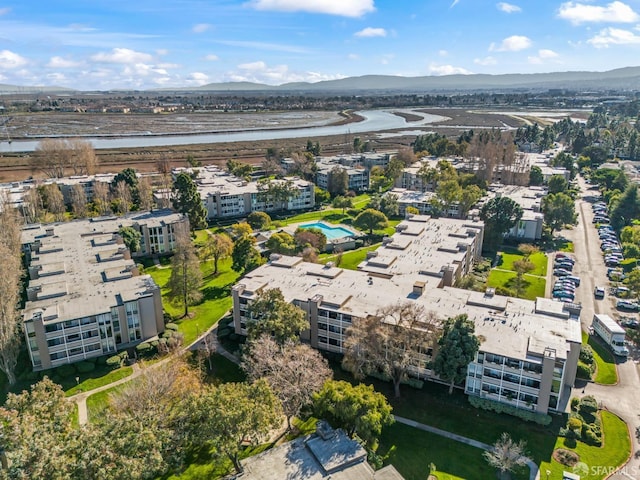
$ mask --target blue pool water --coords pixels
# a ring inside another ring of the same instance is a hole
[[[353,236],[352,232],[342,227],[332,227],[326,224],[319,222],[301,225],[300,224],[300,228],[305,229],[315,228],[320,230],[324,233],[328,240],[334,240]]]

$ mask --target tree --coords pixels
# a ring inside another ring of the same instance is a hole
[[[138,186],[139,202],[138,208],[142,211],[150,211],[153,209],[154,201],[153,194],[153,190],[148,178],[144,176],[139,180]]]
[[[5,374],[10,385],[14,385],[16,381],[15,370],[21,343],[21,316],[19,308],[20,302],[22,269],[20,247],[20,230],[18,221],[14,210],[9,207],[5,197],[0,205],[0,256],[1,260],[0,265],[0,368]]]
[[[419,209],[415,207],[411,206],[407,206],[405,209],[405,214],[415,215],[419,215],[420,213]]]
[[[42,217],[44,206],[42,197],[39,188],[30,188],[24,195],[22,209],[24,218],[27,223],[35,223]]]
[[[207,227],[207,211],[203,204],[196,185],[190,175],[182,171],[177,177],[174,184],[173,193],[173,206],[177,211],[187,215],[192,230],[201,229]]]
[[[619,231],[625,226],[631,224],[633,220],[640,217],[640,200],[638,197],[638,184],[630,184],[626,189],[615,206],[611,211],[610,217],[612,226]]]
[[[70,201],[72,210],[75,218],[85,218],[87,215],[87,199],[86,194],[84,188],[81,184],[75,184],[71,187],[70,196]]]
[[[141,233],[136,229],[130,226],[124,226],[119,229],[118,233],[122,238],[125,245],[132,253],[139,251],[141,246],[140,241],[142,237]]]
[[[387,193],[381,197],[380,202],[380,210],[388,217],[397,217],[399,214],[399,210],[398,195],[391,193]]]
[[[184,317],[188,316],[188,307],[198,303],[202,298],[202,293],[200,289],[202,282],[202,275],[197,255],[193,244],[185,227],[181,227],[176,232],[176,242],[174,254],[171,260],[172,269],[170,277],[167,285],[169,289],[168,296],[169,300],[177,304],[184,306]]]
[[[528,260],[530,257],[532,255],[539,252],[539,248],[536,246],[531,244],[523,243],[518,246],[518,251],[523,255],[525,260]]]
[[[341,166],[336,165],[330,171],[328,175],[327,189],[329,193],[333,196],[339,195],[343,196],[347,193],[348,189],[348,183],[349,179],[347,170]]]
[[[120,214],[124,215],[128,214],[131,209],[132,195],[131,191],[131,187],[123,180],[119,180],[115,185],[113,196],[113,201],[114,207]]]
[[[459,200],[459,213],[461,218],[466,218],[469,211],[482,197],[483,193],[480,187],[472,184],[467,186],[463,188]]]
[[[251,226],[246,222],[239,222],[231,225],[230,230],[231,238],[236,240],[245,236],[252,236],[253,230]]]
[[[342,210],[343,216],[347,208],[352,208],[353,206],[353,201],[351,197],[337,196],[332,200],[332,205],[334,208],[338,208],[342,209]]]
[[[228,172],[237,177],[247,180],[249,180],[252,172],[253,172],[253,166],[249,164],[242,163],[234,160],[229,159],[226,163],[227,168]]]
[[[343,428],[352,439],[356,435],[369,446],[374,446],[384,427],[392,424],[394,420],[392,413],[392,408],[382,394],[375,391],[372,385],[361,384],[354,386],[344,381],[329,380],[324,385],[322,389],[313,395],[314,411],[315,415],[320,418],[325,418],[336,428]]]
[[[456,383],[461,383],[466,379],[468,365],[473,361],[480,345],[479,339],[475,336],[474,331],[475,327],[473,321],[469,320],[466,314],[462,314],[448,320],[445,324],[442,336],[438,341],[439,349],[434,361],[434,371],[442,380],[449,381],[449,394],[453,394],[453,388]]]
[[[291,199],[299,196],[300,191],[291,180],[280,180],[262,179],[257,183],[258,193],[258,199],[263,202],[271,201],[276,209],[283,210],[287,208],[287,204]]]
[[[503,432],[499,440],[494,443],[492,449],[484,452],[484,456],[488,463],[500,472],[501,479],[505,480],[511,478],[510,474],[518,468],[526,465],[527,461],[525,454],[526,443],[522,440],[515,442],[507,432]]]
[[[480,213],[480,218],[485,222],[484,235],[484,239],[487,249],[492,250],[496,249],[504,234],[516,225],[522,217],[523,213],[522,207],[508,197],[494,197],[482,206]]]
[[[562,193],[566,192],[568,188],[568,183],[563,175],[552,175],[548,181],[548,194]]]
[[[634,297],[640,296],[640,269],[633,269],[627,276],[625,280],[625,284],[631,291]]]
[[[267,241],[266,246],[269,251],[273,253],[277,253],[287,255],[291,255],[295,253],[296,249],[296,245],[294,237],[288,233],[284,232],[278,232],[271,235]]]
[[[320,206],[321,205],[326,204],[330,201],[331,197],[330,193],[328,191],[316,186],[314,188],[315,202],[316,206]]]
[[[459,202],[462,196],[462,189],[458,183],[457,179],[451,179],[447,180],[439,181],[436,189],[437,197],[440,201],[442,205],[442,210],[447,214],[453,205]]]
[[[191,410],[195,412],[192,418],[192,423],[199,444],[204,441],[213,445],[216,452],[230,459],[238,473],[243,472],[239,457],[240,453],[244,450],[247,444],[255,445],[264,440],[270,431],[278,427],[281,423],[282,416],[281,407],[276,397],[265,380],[259,380],[253,383],[227,383],[214,387],[207,387],[202,394],[195,398],[195,405]]]
[[[111,211],[109,199],[109,189],[108,184],[98,181],[94,181],[93,190],[93,204],[94,208],[99,215],[107,215]]]
[[[309,328],[309,323],[305,312],[297,306],[287,302],[279,288],[261,290],[248,307],[247,336],[251,341],[263,335],[271,336],[279,344],[283,344],[288,340],[298,340],[301,332]]]
[[[353,223],[357,228],[364,230],[368,230],[370,236],[375,228],[377,230],[387,227],[388,223],[388,220],[384,213],[374,209],[369,208],[360,213],[354,220]]]
[[[385,177],[389,180],[394,181],[401,175],[404,168],[405,168],[405,164],[403,160],[396,156],[391,158],[385,169]]]
[[[255,237],[245,235],[235,240],[231,256],[232,258],[232,269],[237,272],[242,273],[246,273],[256,268],[263,263],[263,260],[255,246]]]
[[[137,209],[139,204],[139,193],[138,189],[139,183],[135,169],[129,167],[116,174],[111,182],[111,190],[115,195],[119,183],[124,182],[128,187],[130,194],[129,202],[133,203],[135,209]]]
[[[213,234],[209,233],[204,245],[201,250],[201,255],[204,260],[213,259],[214,265],[214,275],[218,273],[218,264],[221,259],[229,258],[233,250],[233,242],[229,236],[225,234]]]
[[[542,170],[539,166],[535,165],[531,167],[529,178],[529,185],[532,186],[538,186],[543,184],[544,180],[544,178]]]
[[[195,158],[194,155],[190,154],[186,157],[187,164],[193,169],[198,168],[202,166],[202,162],[198,159]]]
[[[53,215],[56,221],[60,221],[64,219],[65,207],[64,198],[62,192],[57,184],[47,184],[40,187],[40,192],[43,202],[44,209],[48,212]]]
[[[422,306],[408,302],[389,306],[366,318],[354,318],[351,327],[347,328],[342,366],[360,379],[371,373],[381,373],[393,382],[395,397],[400,397],[400,384],[408,379],[409,373],[416,369],[424,369],[440,334],[440,323],[434,314],[426,312]]]
[[[321,252],[325,250],[327,239],[325,234],[319,228],[302,228],[298,227],[294,234],[294,240],[299,250],[301,250],[308,246],[313,247],[316,251]]]
[[[543,198],[542,205],[542,211],[545,223],[551,228],[551,235],[556,230],[562,228],[567,224],[574,224],[576,220],[575,205],[574,200],[568,195],[564,193],[558,193],[556,194],[550,194]]]
[[[247,222],[253,230],[267,230],[271,223],[271,217],[267,213],[260,211],[255,211],[250,213],[247,217]]]
[[[298,415],[302,408],[312,403],[312,395],[321,389],[324,383],[332,377],[332,371],[329,367],[327,362],[318,351],[305,344],[288,340],[279,346],[270,336],[264,335],[249,343],[243,355],[242,366],[248,377],[252,381],[264,378],[280,401],[290,430],[292,417]]]
[[[398,150],[398,152],[395,157],[396,158],[402,161],[405,167],[409,167],[410,166],[418,161],[418,159],[414,152],[412,148],[407,147],[403,147]]]
[[[50,178],[61,178],[65,176],[65,172],[68,168],[72,170],[73,175],[79,175],[92,174],[95,172],[96,160],[94,149],[90,142],[85,140],[75,139],[70,140],[62,139],[44,139],[37,146],[31,159],[31,165],[34,170],[40,170]]]
[[[272,156],[267,156],[261,163],[261,168],[265,171],[265,176],[269,177],[273,175],[277,176],[282,175],[283,171],[281,163],[279,158]]]
[[[517,260],[513,262],[513,268],[516,272],[515,283],[515,291],[517,297],[522,297],[524,289],[524,284],[523,275],[532,271],[535,269],[535,265],[528,260],[524,259],[522,260]]]

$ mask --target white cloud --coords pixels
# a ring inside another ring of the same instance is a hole
[[[219,57],[217,55],[213,54],[209,54],[205,56],[205,60],[210,61],[215,61],[219,60]]]
[[[66,76],[64,74],[57,72],[47,73],[46,77],[49,81],[50,84],[56,84],[60,85],[65,83],[67,80]]]
[[[169,50],[167,49],[157,49],[156,52],[157,55],[160,56],[165,56],[169,54]]]
[[[508,13],[514,13],[521,12],[522,10],[519,6],[511,4],[504,2],[499,2],[496,6],[497,8],[503,12]]]
[[[192,85],[198,85],[198,86],[207,84],[209,81],[209,76],[204,73],[200,72],[193,72],[187,76],[187,83],[191,84]]]
[[[597,48],[606,48],[612,45],[633,45],[640,44],[640,36],[630,31],[616,28],[608,28],[601,30],[596,36],[586,41]]]
[[[529,56],[527,61],[531,64],[542,64],[550,60],[556,60],[559,56],[555,51],[548,49],[540,49],[537,56]]]
[[[488,57],[474,59],[474,63],[478,65],[484,66],[495,65],[497,64],[497,60],[495,58],[491,56],[486,56]]]
[[[473,73],[461,67],[457,67],[452,65],[439,65],[435,63],[431,63],[429,66],[429,74],[440,76],[445,75],[451,75],[460,74],[467,75]]]
[[[199,23],[201,24],[197,24],[192,27],[192,31],[195,33],[203,33],[210,29],[212,25],[205,23]]]
[[[489,51],[493,51],[504,52],[509,51],[511,52],[520,51],[530,47],[532,44],[531,40],[527,36],[514,35],[503,39],[499,46],[493,43],[489,46]]]
[[[259,10],[269,10],[293,12],[298,11],[302,11],[310,13],[316,13],[327,14],[350,17],[359,17],[367,13],[375,11],[374,0],[271,0],[252,0],[245,4],[246,5]]]
[[[328,75],[316,72],[312,72],[308,71],[300,72],[290,70],[287,65],[279,65],[271,66],[262,61],[252,62],[238,65],[236,71],[228,72],[225,76],[227,81],[244,81],[276,85],[293,82],[308,82],[312,83],[325,80],[331,80],[341,78],[345,77],[339,74],[335,75]]]
[[[98,62],[109,63],[131,64],[148,62],[152,61],[152,56],[146,53],[140,52],[125,48],[115,48],[110,52],[101,52],[91,56],[91,59]]]
[[[53,56],[49,61],[46,66],[50,68],[72,68],[77,67],[81,64],[79,62],[58,56]]]
[[[3,8],[0,8],[0,16],[2,16],[8,14],[11,10],[11,8],[7,7]]]
[[[449,52],[447,50],[441,49],[443,50],[439,50],[438,54],[440,55],[438,56],[444,57],[448,56]]]
[[[0,53],[0,69],[12,69],[19,68],[27,64],[28,60],[24,57],[9,50],[2,50]]]
[[[376,37],[387,37],[387,31],[383,28],[366,27],[362,30],[355,33],[354,36],[363,38]]]
[[[588,5],[575,2],[566,2],[561,5],[558,12],[559,17],[568,21],[575,25],[586,23],[601,23],[605,22],[616,23],[632,23],[638,21],[640,17],[630,6],[619,1],[615,1],[605,6]]]

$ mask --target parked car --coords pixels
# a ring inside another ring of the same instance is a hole
[[[575,299],[575,295],[573,293],[567,292],[555,292],[552,294],[553,298],[564,299],[568,299],[566,300],[572,301]]]
[[[639,307],[638,303],[636,302],[631,301],[627,300],[618,300],[616,303],[616,308],[620,309],[621,310],[638,311]]]
[[[580,277],[571,275],[566,277],[564,277],[574,283],[576,287],[580,285]]]
[[[640,326],[640,322],[636,319],[628,317],[621,317],[620,323],[623,327],[627,328],[636,329]]]
[[[573,270],[573,264],[566,262],[555,262],[554,265],[554,269],[563,269],[571,271]]]
[[[575,262],[575,261],[571,255],[567,253],[563,252],[557,252],[555,255],[556,259],[561,258],[565,258],[570,259],[570,260]]]
[[[568,270],[559,268],[557,268],[553,270],[553,275],[560,277],[564,276],[568,276],[571,275],[572,272]]]
[[[594,297],[597,299],[601,299],[605,297],[605,288],[596,286],[594,290]]]

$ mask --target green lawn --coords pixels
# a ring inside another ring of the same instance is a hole
[[[160,286],[163,297],[163,304],[164,310],[178,320],[174,320],[179,325],[179,331],[184,334],[184,344],[187,345],[192,342],[201,334],[217,322],[232,305],[230,292],[240,275],[231,269],[231,259],[219,261],[219,272],[214,276],[212,262],[204,262],[200,265],[204,281],[202,286],[203,300],[200,304],[189,308],[190,318],[182,318],[183,308],[167,301],[166,296],[168,290],[166,286],[171,274],[171,267],[162,268],[154,267],[147,268],[144,272],[151,275],[156,283]]]
[[[104,375],[97,377],[88,377],[87,374],[77,374],[81,380],[79,384],[76,386],[74,380],[74,386],[65,390],[65,396],[71,396],[78,393],[89,391],[114,382],[131,375],[133,371],[132,367],[126,366],[118,369],[110,371]]]
[[[360,248],[360,249],[350,251],[342,253],[342,260],[340,266],[342,268],[356,270],[358,265],[365,260],[367,252],[375,250],[380,247],[380,243],[369,246]],[[322,255],[321,258],[322,263],[336,260],[336,255],[332,254]]]
[[[524,276],[524,281],[525,287],[523,297],[530,300],[534,300],[538,297],[545,297],[546,282],[545,278],[526,274]],[[514,272],[496,269],[492,269],[487,280],[487,285],[490,287],[505,287],[515,291],[514,284],[517,273]]]
[[[580,461],[586,464],[589,468],[589,474],[581,476],[581,480],[599,480],[603,479],[618,466],[625,462],[631,451],[631,445],[627,427],[623,421],[613,414],[607,411],[600,411],[603,426],[604,438],[603,447],[590,446],[578,441],[575,447],[570,449],[575,451],[580,457]],[[562,479],[562,470],[572,470],[551,459],[546,459],[540,465],[540,472],[552,471],[550,479]],[[553,448],[568,448],[564,438],[558,438]]]
[[[617,371],[614,356],[605,345],[594,336],[589,336],[587,332],[582,332],[582,343],[590,345],[594,352],[594,359],[596,363],[596,371],[593,380],[597,383],[607,385],[612,385],[618,383]]]
[[[535,269],[529,273],[532,275],[545,276],[547,271],[547,256],[541,252],[530,255],[529,260],[535,265]],[[523,259],[523,255],[516,251],[506,250],[502,254],[501,260],[498,264],[497,267],[501,269],[514,271],[512,262]]]
[[[88,421],[90,422],[96,420],[104,411],[107,408],[110,394],[117,392],[123,388],[128,383],[125,383],[91,395],[86,399]]]

